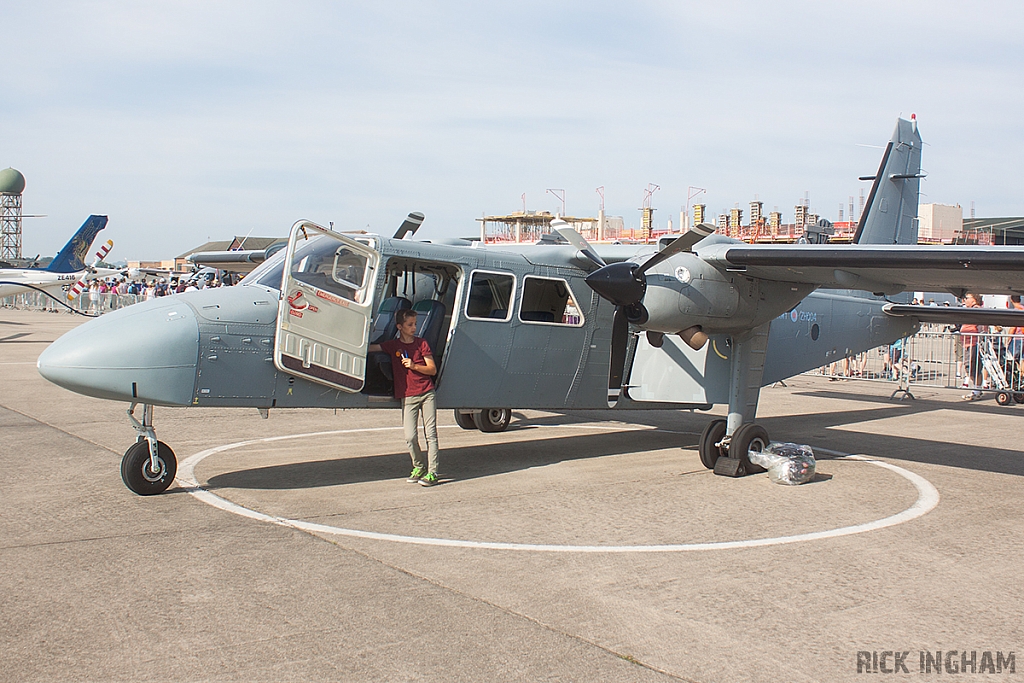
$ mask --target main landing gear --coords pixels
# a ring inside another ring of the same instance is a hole
[[[512,409],[490,409],[467,411],[456,409],[454,413],[455,421],[462,428],[468,430],[477,429],[483,432],[493,433],[505,431],[510,423]]]
[[[767,431],[758,423],[745,423],[730,438],[726,437],[726,420],[714,419],[706,426],[701,436],[699,444],[699,453],[702,465],[719,473],[729,474],[732,469],[731,477],[764,472],[763,468],[749,460],[749,454],[751,450],[759,452],[765,449],[770,442]],[[736,463],[723,463],[721,467],[717,467],[719,458],[732,458]]]
[[[137,441],[125,452],[121,465],[121,475],[125,484],[130,490],[139,495],[153,495],[161,493],[167,489],[174,480],[177,465],[174,453],[168,445],[157,440],[153,426],[153,405],[143,405],[142,422],[136,419],[134,411],[138,404],[132,403],[127,412],[130,421],[137,434]]]
[[[770,443],[767,431],[760,425],[753,422],[757,406],[762,377],[770,323],[767,323],[733,339],[730,363],[729,412],[727,420],[719,419],[712,420],[704,429],[699,442],[699,454],[702,464],[719,475],[735,477],[762,472],[765,470],[749,460],[749,451],[763,451]]]

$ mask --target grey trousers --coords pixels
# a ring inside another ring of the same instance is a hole
[[[422,468],[436,475],[438,470],[438,443],[436,425],[436,411],[435,392],[432,390],[419,396],[403,398],[403,419],[404,433],[414,468]],[[428,462],[424,462],[423,453],[419,445],[418,432],[418,415],[422,414],[424,429],[428,452]]]

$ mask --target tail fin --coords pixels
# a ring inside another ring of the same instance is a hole
[[[87,257],[90,247],[96,236],[107,224],[108,216],[91,215],[84,223],[48,266],[46,270],[51,272],[64,273],[76,272],[86,268],[85,258]]]
[[[920,168],[922,144],[917,127],[916,115],[912,115],[910,121],[898,119],[895,131],[884,152],[879,170],[875,176],[860,178],[864,180],[872,179],[873,183],[854,238],[856,244],[916,244],[918,237],[917,217],[921,175]]]

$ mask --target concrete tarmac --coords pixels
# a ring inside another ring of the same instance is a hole
[[[459,429],[448,410],[439,415],[444,484],[430,489],[404,482],[410,468],[397,411],[277,410],[265,421],[252,409],[156,408],[156,431],[183,463],[196,454],[197,493],[178,482],[162,496],[136,497],[120,482],[119,459],[135,438],[122,405],[74,395],[40,378],[34,362],[47,343],[82,321],[69,315],[0,310],[0,681],[842,681],[859,679],[857,658],[920,680],[946,677],[930,668],[936,652],[965,679],[1024,679],[1024,590],[1020,575],[1024,526],[1024,406],[999,407],[991,400],[963,404],[956,393],[919,388],[916,401],[889,400],[893,385],[800,376],[762,391],[759,420],[775,439],[806,443],[819,450],[818,478],[800,488],[775,485],[763,474],[734,480],[715,476],[700,465],[695,446],[708,414],[672,411],[559,413],[518,410],[507,433],[489,434]],[[878,529],[869,525],[916,508],[918,512]],[[786,537],[833,530],[845,534],[794,541]],[[899,470],[834,455],[861,454]],[[986,651],[999,661],[1001,673],[987,674]],[[918,666],[928,651],[928,672]]]

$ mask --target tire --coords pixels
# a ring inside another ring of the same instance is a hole
[[[740,426],[733,435],[729,446],[730,456],[739,458],[743,463],[744,470],[748,474],[763,473],[767,470],[749,461],[748,451],[752,449],[757,451],[764,450],[770,443],[767,432],[761,425],[754,423],[747,423]]]
[[[465,430],[476,430],[477,426],[472,413],[461,413],[458,409],[454,409],[454,417],[458,426]]]
[[[150,468],[150,460],[149,445],[147,439],[142,439],[131,446],[126,452],[122,460],[121,473],[123,481],[130,490],[141,496],[154,495],[164,492],[174,480],[177,465],[175,456],[171,448],[162,442],[158,441],[158,464],[160,468],[157,473],[151,473]]]
[[[1011,395],[1007,392],[1001,392],[996,393],[996,401],[998,405],[1003,406],[1011,405],[1012,399]]]
[[[708,469],[713,470],[718,459],[722,454],[721,450],[715,445],[719,443],[725,435],[727,426],[725,420],[719,419],[715,419],[708,423],[702,433],[698,447],[701,463]]]
[[[1018,392],[1013,394],[1013,399],[1015,403],[1020,404],[1024,404],[1024,393]]]
[[[479,411],[475,411],[472,416],[477,428],[481,431],[491,433],[505,431],[510,423],[511,415],[511,409],[487,409]]]

